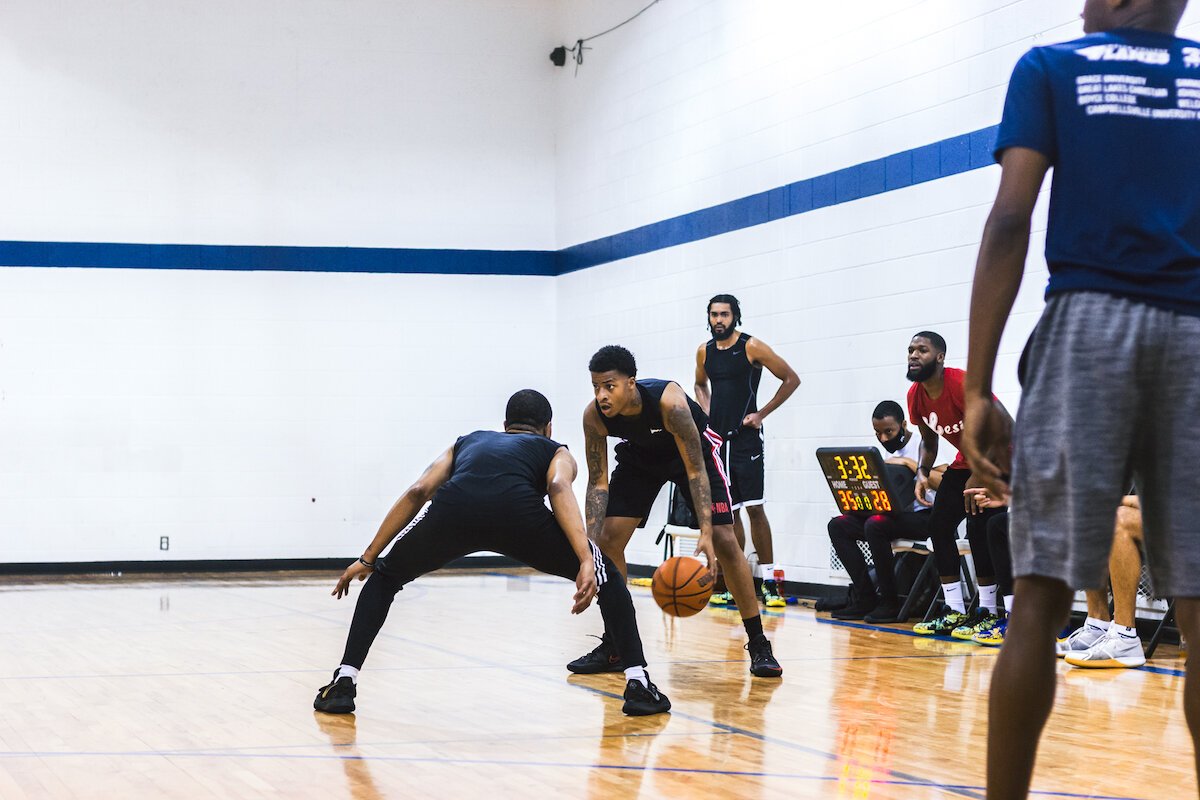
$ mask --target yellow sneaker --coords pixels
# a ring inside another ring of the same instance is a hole
[[[715,606],[726,606],[735,605],[733,597],[729,591],[721,593],[716,593],[711,596],[709,600],[709,604]]]
[[[762,585],[761,594],[764,605],[769,608],[775,608],[786,607],[786,599],[780,595],[777,589],[777,583],[773,580],[763,580]]]
[[[1003,644],[1007,625],[1007,618],[1000,621],[991,628],[977,632],[973,636],[971,640],[978,644],[988,646],[1000,646]]]

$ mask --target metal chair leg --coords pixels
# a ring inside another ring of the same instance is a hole
[[[1149,642],[1146,647],[1145,656],[1148,659],[1152,657],[1161,639],[1163,631],[1167,627],[1169,622],[1173,622],[1175,615],[1175,600],[1171,599],[1168,604],[1168,608],[1159,622]]]

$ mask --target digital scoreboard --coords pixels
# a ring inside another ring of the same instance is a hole
[[[878,514],[906,510],[902,505],[898,504],[892,477],[878,450],[870,447],[844,448],[826,447],[817,449],[816,453],[822,472],[839,508],[843,513],[856,514]],[[911,481],[912,473],[906,470]]]

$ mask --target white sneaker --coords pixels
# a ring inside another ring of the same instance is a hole
[[[1082,627],[1078,628],[1067,636],[1056,641],[1056,653],[1057,657],[1063,657],[1069,653],[1079,653],[1087,650],[1106,635],[1106,631],[1085,623]]]
[[[1081,652],[1068,652],[1064,657],[1065,662],[1075,667],[1092,668],[1129,668],[1143,666],[1146,662],[1140,638],[1136,636],[1131,637],[1123,635],[1110,628],[1106,634],[1089,648]]]

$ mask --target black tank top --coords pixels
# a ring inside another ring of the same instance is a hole
[[[458,438],[454,447],[454,460],[451,477],[438,489],[433,502],[451,502],[466,510],[484,512],[502,509],[507,514],[535,507],[545,508],[546,477],[551,461],[562,445],[548,438],[532,433],[506,433],[494,431],[477,431]]]
[[[711,382],[710,422],[715,431],[724,438],[742,428],[742,421],[747,414],[757,411],[757,393],[763,368],[752,364],[747,353],[746,344],[751,336],[741,331],[736,342],[726,350],[718,348],[715,339],[707,342],[704,368]]]
[[[665,389],[674,382],[660,379],[640,379],[635,382],[642,401],[642,411],[636,416],[618,416],[611,418],[605,417],[597,404],[596,408],[610,436],[623,439],[631,449],[653,458],[665,459],[672,456],[679,458],[679,453],[673,434],[665,428],[662,415],[661,400]],[[702,434],[708,426],[708,418],[699,404],[685,394],[697,431]]]

